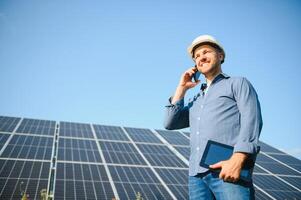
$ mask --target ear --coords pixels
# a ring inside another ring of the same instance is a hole
[[[219,59],[221,63],[224,58],[224,54],[220,52],[219,53]]]

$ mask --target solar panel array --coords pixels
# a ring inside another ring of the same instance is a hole
[[[0,199],[20,199],[24,193],[31,199],[40,199],[41,193],[44,190],[50,199],[136,199],[140,196],[144,199],[188,199],[188,163],[190,151],[189,144],[189,133],[180,131],[152,130],[148,129],[65,122],[0,116]],[[256,199],[301,199],[301,161],[274,148],[260,141],[261,151],[258,156],[254,170],[254,182],[256,193]]]

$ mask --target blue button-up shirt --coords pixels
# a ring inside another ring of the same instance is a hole
[[[229,145],[234,146],[234,152],[242,152],[255,155],[259,149],[258,144],[258,140],[262,126],[262,119],[260,105],[255,89],[247,79],[242,77],[230,77],[222,72],[213,80],[206,93],[202,91],[196,95],[188,103],[185,107],[183,98],[173,104],[166,105],[166,115],[164,125],[166,129],[172,130],[190,127],[190,143],[191,151],[189,165],[189,175],[194,176],[198,173],[202,173],[209,170],[198,165],[199,164],[208,140],[212,140]]]

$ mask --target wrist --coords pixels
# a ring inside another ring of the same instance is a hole
[[[182,93],[185,93],[187,90],[187,88],[183,86],[180,84],[179,84],[177,88],[178,91]]]
[[[247,158],[248,156],[248,154],[239,152],[235,152],[231,157],[232,161],[233,160],[239,161],[238,162],[243,164]]]

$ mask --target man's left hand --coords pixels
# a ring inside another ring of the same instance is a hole
[[[233,154],[229,160],[225,160],[209,166],[212,169],[221,169],[219,176],[219,178],[225,180],[223,181],[232,182],[237,182],[239,179],[241,170],[245,161],[247,158],[247,154],[238,152],[237,152]]]

